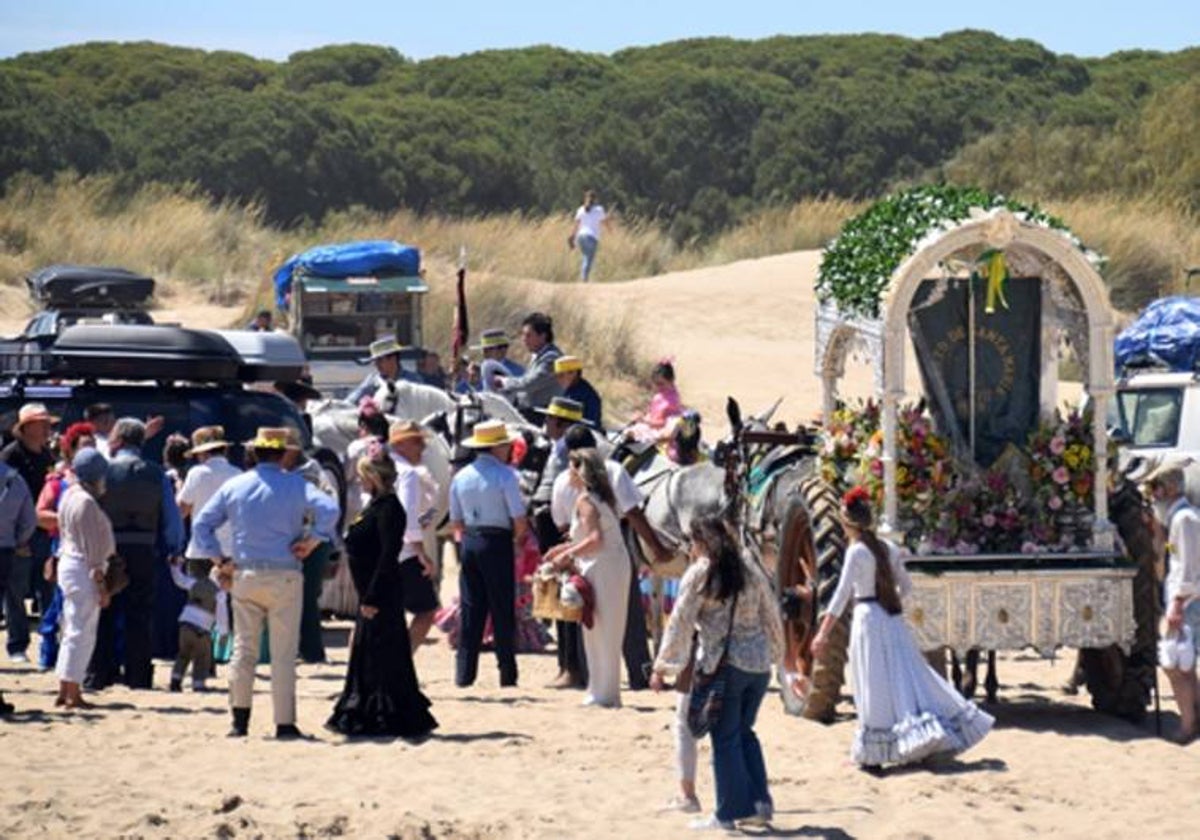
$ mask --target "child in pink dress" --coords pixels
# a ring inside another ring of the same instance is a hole
[[[639,441],[660,443],[669,439],[675,420],[682,415],[684,409],[675,385],[675,373],[672,360],[666,357],[658,362],[650,375],[655,391],[645,412],[634,417],[627,431],[631,438]]]

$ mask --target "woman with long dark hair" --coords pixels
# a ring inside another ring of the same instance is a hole
[[[325,727],[348,736],[396,736],[420,740],[439,725],[429,712],[430,702],[419,689],[408,635],[398,559],[405,526],[405,511],[394,492],[397,467],[378,441],[357,461],[356,472],[371,500],[347,529],[345,544],[359,605],[344,689]]]
[[[910,764],[933,756],[957,754],[976,744],[989,732],[995,720],[959,694],[926,663],[902,614],[902,598],[913,588],[898,547],[876,535],[867,490],[856,486],[844,496],[840,515],[850,543],[837,589],[811,646],[815,655],[823,656],[832,628],[852,598],[855,602],[850,641],[850,660],[858,725],[850,755],[867,772],[879,773],[884,765]]]
[[[568,542],[552,547],[544,557],[562,568],[574,566],[590,586],[594,594],[594,607],[590,625],[584,620],[583,640],[588,669],[588,682],[584,704],[612,708],[620,707],[620,673],[630,585],[631,563],[621,534],[615,496],[602,458],[595,449],[579,449],[568,453],[570,485],[579,492],[572,515]]]
[[[711,730],[716,797],[715,814],[692,825],[696,828],[733,828],[738,821],[745,825],[763,825],[772,818],[773,808],[761,746],[753,729],[758,710],[767,688],[771,667],[782,662],[783,634],[776,598],[763,571],[745,556],[731,528],[721,517],[706,517],[693,521],[690,530],[692,562],[680,583],[680,593],[667,628],[650,685],[660,691],[667,676],[678,675],[692,660],[693,636],[699,641],[695,654],[695,678],[712,675],[723,682],[724,690],[720,716]]]

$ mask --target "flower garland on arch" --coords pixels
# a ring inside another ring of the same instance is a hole
[[[880,301],[894,272],[926,236],[940,229],[948,230],[969,219],[973,209],[989,210],[1005,208],[1021,219],[1061,232],[1093,262],[1102,262],[1102,257],[1086,248],[1067,228],[1064,222],[1039,208],[979,188],[950,185],[923,185],[883,198],[845,224],[838,236],[825,247],[816,284],[817,298],[823,303],[833,301],[842,313],[875,318],[879,316]]]

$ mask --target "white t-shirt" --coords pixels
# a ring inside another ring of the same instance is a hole
[[[613,488],[618,516],[624,517],[630,510],[640,507],[644,500],[643,495],[630,476],[618,461],[604,461],[609,480]],[[570,470],[563,470],[555,479],[552,491],[551,514],[554,524],[563,530],[570,525],[572,513],[580,491],[570,485]]]
[[[397,470],[397,477],[395,483],[395,492],[405,511],[406,521],[402,547],[399,557],[401,561],[417,555],[415,546],[424,543],[422,520],[436,503],[437,485],[426,468],[420,465],[413,466],[399,452],[388,449]]]
[[[241,474],[241,470],[229,463],[224,456],[214,455],[206,461],[191,468],[187,473],[184,483],[177,496],[177,503],[191,506],[193,519],[207,502],[225,482]],[[225,557],[233,556],[232,527],[228,522],[216,529],[216,536],[222,552]],[[187,547],[186,557],[203,557],[192,538]]]
[[[582,206],[577,210],[575,217],[578,223],[577,236],[589,235],[598,240],[601,234],[601,224],[607,216],[604,209],[600,204],[594,204],[589,208]]]

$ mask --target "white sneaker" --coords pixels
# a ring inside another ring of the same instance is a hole
[[[9,662],[20,664],[25,664],[29,663],[28,655],[24,652],[19,651],[9,654]]]
[[[694,830],[713,830],[736,831],[736,826],[734,822],[719,820],[714,814],[707,817],[695,820],[689,823],[689,829]]]

